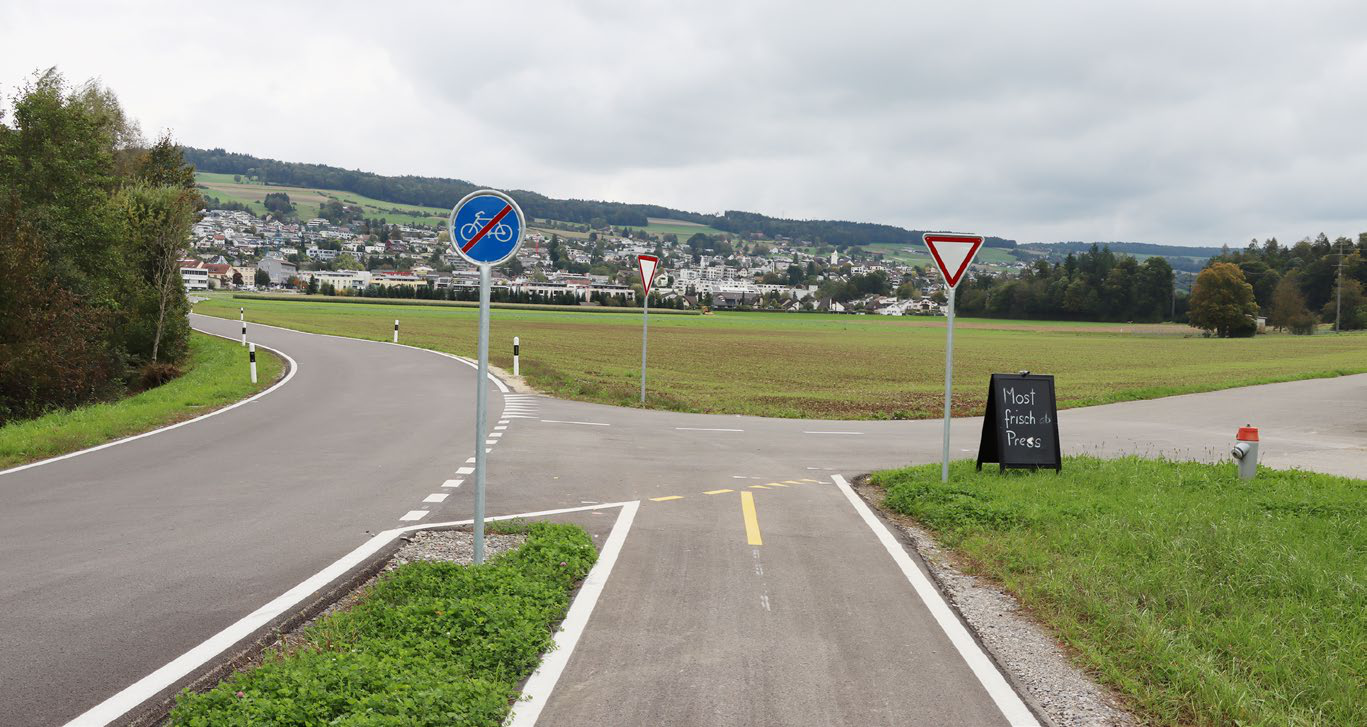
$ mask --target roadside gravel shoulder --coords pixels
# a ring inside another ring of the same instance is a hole
[[[921,557],[942,592],[997,661],[1051,723],[1060,727],[1135,727],[1140,723],[1107,688],[1096,683],[1082,670],[1072,664],[1064,648],[1020,606],[1014,597],[986,580],[966,573],[956,565],[950,552],[940,547],[928,531],[909,518],[882,508],[883,489],[868,484],[867,477],[859,477],[854,488],[866,501],[903,532]]]

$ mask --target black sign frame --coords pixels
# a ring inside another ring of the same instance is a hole
[[[1053,375],[1023,372],[1016,374],[991,374],[976,469],[981,471],[984,463],[998,463],[1000,473],[1012,468],[1023,469],[1051,469],[1061,473],[1062,463],[1054,382]],[[1053,445],[1052,449],[1053,457],[1052,463],[1007,461],[1005,454],[1009,452],[1007,444],[1007,429],[1003,422],[1006,402],[996,395],[999,385],[1011,381],[1029,382],[1034,390],[1039,383],[1047,384],[1047,407],[1044,412],[1052,433]]]

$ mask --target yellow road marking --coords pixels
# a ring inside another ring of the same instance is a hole
[[[798,481],[792,480],[794,481],[785,481],[786,484],[803,484],[799,481]]]
[[[682,496],[665,496],[663,497],[651,498],[651,501],[659,502],[672,500],[683,499]]]
[[[753,494],[748,492],[741,492],[741,497],[743,517],[746,531],[747,541],[748,545],[762,545],[762,539],[760,533],[754,502]]]
[[[767,486],[776,487],[782,487],[786,488],[788,485],[781,483],[776,482],[772,482],[767,484],[769,485]]]
[[[767,486],[763,485],[752,485],[751,488],[764,489],[769,489]]]
[[[707,491],[702,494],[710,495],[723,494],[733,492],[735,491],[732,489],[719,489],[717,490]]]
[[[803,482],[812,483],[820,483],[820,481],[819,480],[809,479],[804,479]]]

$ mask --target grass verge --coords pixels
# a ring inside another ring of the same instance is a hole
[[[938,464],[877,473],[871,481],[885,489],[884,508],[916,518],[963,558],[967,567],[1002,584],[1072,649],[1082,664],[1125,695],[1150,723],[1165,725],[1367,725],[1363,685],[1367,666],[1367,481],[1293,471],[1263,470],[1255,481],[1239,481],[1232,466],[1133,459],[1107,460],[1079,457],[1066,460],[1062,474],[975,472],[971,461],[954,463],[949,484],[940,483]]]
[[[238,343],[193,331],[190,340],[190,364],[182,376],[163,385],[114,402],[95,404],[71,410],[54,412],[38,418],[11,423],[0,428],[0,469],[61,455],[186,420],[240,400],[272,385],[282,372],[284,362],[271,352],[258,349],[258,385],[250,383],[247,353]]]
[[[434,562],[410,562],[381,577],[357,606],[325,617],[305,630],[306,645],[290,653],[270,652],[258,667],[237,674],[206,693],[180,695],[170,717],[172,725],[431,725],[452,726],[501,725],[518,693],[518,684],[534,670],[552,643],[552,626],[564,617],[574,585],[586,575],[598,556],[588,535],[576,525],[538,523],[527,527],[527,539],[521,547],[479,566]]]

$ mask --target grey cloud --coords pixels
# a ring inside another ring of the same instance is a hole
[[[651,202],[704,211],[735,209],[983,231],[1021,239],[1127,239],[1196,244],[1242,243],[1251,235],[1353,234],[1367,228],[1367,209],[1356,190],[1367,171],[1360,131],[1367,101],[1367,4],[1348,2],[737,3],[705,0],[698,2],[453,3],[435,6],[340,3],[323,10],[262,4],[196,18],[174,5],[151,4],[131,13],[78,4],[86,31],[69,34],[70,9],[49,12],[38,2],[2,10],[1,27],[0,66],[8,83],[45,60],[28,61],[26,50],[81,73],[96,68],[150,128],[171,124],[185,140],[285,158],[402,173],[437,174],[561,195]],[[127,42],[148,16],[190,38],[171,51]],[[178,97],[158,78],[169,66],[207,86]],[[253,106],[249,121],[225,121],[222,107]],[[258,17],[268,10],[275,27],[298,28],[298,33],[262,32]]]

